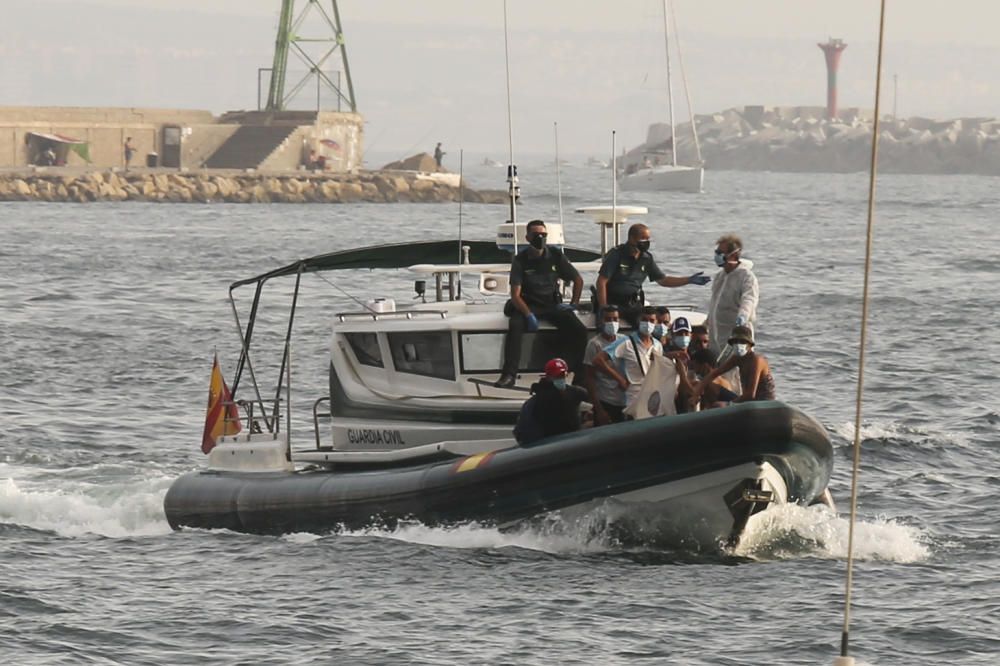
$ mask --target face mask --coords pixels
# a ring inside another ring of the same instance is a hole
[[[651,245],[651,240],[644,240],[638,242],[636,246],[640,251],[645,252],[649,250]]]
[[[566,389],[567,383],[565,378],[558,378],[552,380],[552,385],[558,390],[562,391]]]
[[[689,345],[691,340],[691,336],[674,336],[673,341],[676,346],[682,349],[686,349]]]
[[[616,335],[619,329],[620,325],[618,321],[612,321],[608,322],[604,322],[603,327],[603,331],[606,336],[611,337]]]
[[[655,327],[653,323],[646,321],[640,321],[638,327],[638,332],[643,336],[647,336],[651,335]]]
[[[720,267],[724,266],[725,262],[725,255],[718,252],[716,252],[714,256],[715,264]]]
[[[743,343],[737,343],[734,347],[736,354],[741,357],[746,355],[749,351],[750,345]]]
[[[658,339],[662,338],[665,333],[667,329],[664,324],[657,323],[653,330],[652,335]]]
[[[538,250],[542,250],[546,244],[546,236],[539,234],[535,234],[530,238],[529,242],[532,247]]]

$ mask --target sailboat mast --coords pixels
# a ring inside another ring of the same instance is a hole
[[[701,166],[703,161],[697,129],[695,116],[684,65],[683,53],[674,6],[670,5],[671,21],[674,28],[675,43],[677,48],[678,62],[682,80],[682,84],[686,99],[689,115],[689,119],[696,156],[696,166]]]
[[[672,162],[673,166],[677,166],[677,159],[675,129],[674,110],[671,76],[668,17],[668,0],[663,0],[663,22],[664,42],[666,58],[666,71],[668,102],[669,119],[670,129]]]

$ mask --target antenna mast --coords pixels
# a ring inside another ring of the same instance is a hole
[[[338,111],[343,103],[352,112],[357,112],[357,108],[337,0],[330,0],[330,11],[324,9],[322,0],[304,0],[305,4],[296,16],[294,0],[282,0],[266,108],[269,111],[285,111],[292,100],[314,82],[316,95],[316,111],[320,110],[320,97],[322,91],[332,92],[336,97]],[[289,53],[293,53],[307,71],[291,85],[287,87]],[[335,81],[327,67],[338,54],[342,63],[342,78],[337,71]],[[317,31],[319,36],[304,36],[302,31]],[[305,24],[311,18],[310,25]]]

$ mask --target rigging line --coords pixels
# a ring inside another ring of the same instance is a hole
[[[559,152],[558,127],[558,123],[554,121],[555,158],[557,182],[558,200],[559,224],[563,225],[563,205],[561,181],[561,168]]]
[[[697,132],[695,114],[685,71],[681,41],[675,13],[675,4],[670,4],[671,21],[673,26],[675,39],[675,46],[677,53],[678,63],[682,79],[682,83],[688,109],[696,154],[696,158],[699,165],[703,163],[699,138]]]
[[[314,275],[333,287],[352,300],[363,307],[367,311],[373,313],[378,313],[374,309],[327,278],[319,272],[312,272],[308,274]],[[272,256],[269,258],[279,264],[279,260]]]
[[[504,28],[504,42],[506,85],[507,119],[508,129],[509,156],[508,171],[508,186],[510,202],[510,220],[512,232],[513,252],[516,257],[518,253],[518,245],[516,215],[517,189],[517,177],[513,154],[513,139],[510,68],[508,23],[507,0],[503,1]]]
[[[873,230],[880,120],[880,105],[886,0],[880,0],[880,13],[873,128],[867,213],[867,226],[860,337],[858,360],[858,376],[856,396],[856,410],[854,428],[852,478],[845,595],[844,618],[841,641],[841,656],[834,662],[836,666],[853,664],[853,659],[848,657],[851,597],[853,577],[854,545],[854,535],[857,510],[858,483],[860,460],[861,430],[865,351],[869,305],[869,292]]]
[[[670,128],[672,162],[673,166],[677,167],[677,157],[675,131],[675,124],[671,78],[669,31],[668,22],[668,0],[663,0],[662,5],[664,40],[664,45],[666,60],[666,76],[668,99],[668,105]]]

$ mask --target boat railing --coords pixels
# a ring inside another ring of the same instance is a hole
[[[316,448],[318,451],[321,447],[320,428],[319,421],[321,417],[327,420],[332,420],[332,416],[330,410],[326,410],[324,414],[319,414],[319,407],[323,402],[330,403],[330,396],[323,396],[315,401],[312,408]]]
[[[230,426],[237,426],[249,435],[268,433],[276,436],[280,431],[280,426],[282,418],[280,407],[283,401],[280,397],[272,400],[265,399],[251,400],[238,400],[222,403],[224,408],[226,432],[230,431]],[[231,407],[236,406],[236,416],[232,415]]]
[[[406,311],[384,312],[361,312],[339,313],[335,315],[339,322],[344,322],[349,320],[360,319],[378,321],[384,319],[399,319],[432,318],[447,319],[447,312],[442,310],[408,310]]]

